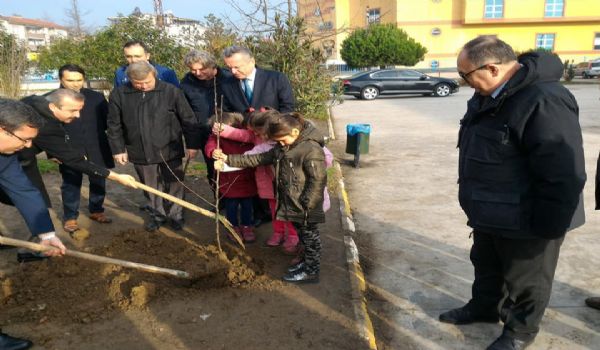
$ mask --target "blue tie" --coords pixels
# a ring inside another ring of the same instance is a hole
[[[252,102],[253,92],[249,82],[248,79],[243,79],[244,88],[244,92],[248,102],[250,103]]]

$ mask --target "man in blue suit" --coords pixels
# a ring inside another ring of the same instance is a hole
[[[147,47],[143,42],[137,40],[133,40],[124,44],[123,49],[125,58],[128,64],[120,67],[115,71],[115,76],[114,87],[116,88],[129,82],[126,72],[128,65],[136,62],[143,61],[149,62],[156,69],[158,80],[164,81],[172,84],[178,87],[180,87],[178,78],[174,70],[170,68],[160,65],[154,62],[150,61],[150,53]]]
[[[45,253],[50,256],[63,255],[67,250],[56,234],[44,200],[38,189],[32,183],[24,173],[15,154],[14,153],[22,149],[31,147],[33,138],[37,137],[38,129],[43,125],[43,119],[29,106],[22,102],[0,98],[0,187],[10,198],[23,217],[31,233],[40,240],[40,244],[58,248]],[[32,341],[16,338],[0,332],[0,349],[26,349],[32,346]]]
[[[246,113],[266,107],[270,107],[283,113],[294,111],[295,103],[292,88],[288,79],[283,73],[279,72],[266,70],[256,67],[256,62],[250,50],[244,47],[238,46],[230,46],[224,50],[223,55],[225,65],[229,68],[236,79],[232,79],[231,83],[223,85],[222,89],[224,97],[224,109],[233,112]]]

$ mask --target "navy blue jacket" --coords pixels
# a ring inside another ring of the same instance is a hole
[[[46,204],[39,190],[35,187],[24,173],[19,163],[16,155],[0,155],[0,187],[8,196],[12,201],[23,217],[33,236],[43,233],[51,232],[55,230],[47,209]]]
[[[180,87],[178,78],[174,70],[164,66],[157,64],[153,62],[149,62],[154,66],[157,71],[157,78],[162,81],[170,83],[176,86],[176,87]],[[128,65],[123,65],[115,70],[115,75],[114,88],[125,85],[129,81],[128,77],[125,72]]]
[[[204,129],[209,129],[208,120],[214,113],[215,107],[215,88],[213,80],[204,81],[197,79],[192,73],[187,73],[181,81],[181,87],[187,100],[192,108],[201,128]],[[221,68],[217,68],[216,82],[217,98],[217,104],[221,105],[222,86],[233,79],[237,82],[233,77],[229,71]]]
[[[295,103],[292,88],[288,79],[283,73],[261,69],[257,67],[253,90],[252,103],[248,102],[242,89],[240,80],[234,78],[222,87],[224,96],[224,110],[231,112],[239,112],[241,113],[248,112],[251,106],[254,110],[258,110],[262,107],[271,107],[283,113],[294,111]]]

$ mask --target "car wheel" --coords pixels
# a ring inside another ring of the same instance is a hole
[[[376,87],[372,86],[367,86],[361,90],[361,98],[367,100],[372,100],[376,98],[379,94],[379,90]]]
[[[446,83],[442,83],[435,86],[434,91],[435,96],[440,97],[445,97],[451,94],[451,87],[447,84]]]

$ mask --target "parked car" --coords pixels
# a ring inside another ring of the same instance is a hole
[[[581,76],[585,79],[596,77],[600,75],[600,59],[587,62],[581,62],[574,66],[574,70],[575,76]]]
[[[380,95],[393,94],[422,94],[428,96],[432,96],[445,97],[459,90],[459,84],[456,80],[438,77],[432,77],[414,70],[404,69],[379,69],[366,72],[360,72],[343,81],[344,89],[344,94],[354,96],[360,99],[372,100]]]

